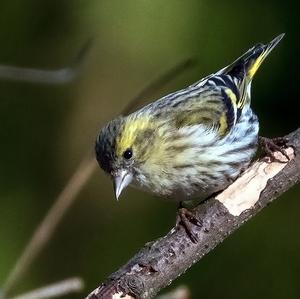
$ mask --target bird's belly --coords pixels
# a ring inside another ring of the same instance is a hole
[[[187,170],[182,171],[181,175],[177,172],[171,180],[161,179],[159,183],[155,182],[152,184],[141,184],[136,181],[133,185],[134,187],[155,195],[164,199],[170,200],[178,202],[183,201],[197,200],[201,201],[206,199],[210,196],[224,189],[233,182],[248,165],[250,161],[250,156],[248,161],[235,166],[235,168],[231,169],[225,166],[218,171],[217,170],[206,173],[200,172],[195,175],[189,175]],[[183,174],[185,172],[186,175]]]
[[[221,167],[211,172],[206,173],[200,172],[195,176],[188,176],[188,178],[182,180],[178,179],[176,184],[169,188],[165,187],[155,192],[158,196],[161,196],[172,200],[179,201],[187,201],[196,199],[200,201],[206,199],[212,195],[226,188],[247,168],[251,160],[252,156],[250,156],[248,160],[235,165],[235,167],[231,167],[225,164]],[[153,189],[148,190],[153,193]]]
[[[200,161],[200,163],[190,164],[185,168],[179,170],[177,169],[170,173],[167,178],[165,174],[156,177],[156,180],[152,177],[147,179],[143,182],[139,181],[133,182],[135,187],[156,195],[160,197],[176,201],[187,201],[197,199],[202,201],[215,193],[224,189],[232,183],[248,166],[256,151],[256,141],[254,140],[253,146],[245,151],[238,152],[238,148],[239,147],[231,149],[231,151],[237,151],[236,155],[231,155],[232,160],[227,158],[226,154],[217,156],[213,155],[212,158],[206,161]]]

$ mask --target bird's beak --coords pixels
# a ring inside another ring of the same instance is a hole
[[[113,176],[113,185],[116,199],[118,200],[119,197],[123,189],[124,189],[131,183],[133,176],[125,170],[121,170],[120,172]]]

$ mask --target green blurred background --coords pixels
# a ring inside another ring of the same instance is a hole
[[[270,40],[280,33],[286,32],[286,36],[260,69],[253,83],[253,106],[260,119],[262,135],[281,136],[300,126],[298,106],[299,52],[299,15],[293,1],[218,1],[174,0],[98,0],[82,1],[27,0],[23,1],[2,1],[0,12],[0,64],[52,69],[69,65],[87,40],[94,39],[79,77],[71,83],[58,86],[0,80],[0,216],[0,281],[3,282],[37,226],[44,216],[88,149],[93,148],[98,129],[108,120],[116,116],[131,98],[153,79],[183,59],[193,57],[197,59],[196,67],[173,80],[168,86],[153,93],[153,98],[181,88],[228,64],[257,42]],[[128,189],[118,203],[114,200],[111,183],[100,168],[84,188],[48,245],[15,287],[13,292],[18,293],[75,275],[81,276],[86,282],[85,292],[69,298],[82,298],[108,275],[124,263],[146,242],[162,235],[174,224],[176,206],[156,199],[140,191]],[[172,285],[185,284],[191,289],[194,298],[300,298],[300,189],[298,185],[240,229]]]

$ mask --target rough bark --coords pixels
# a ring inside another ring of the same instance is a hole
[[[219,195],[202,203],[193,210],[203,226],[195,228],[198,236],[198,243],[192,243],[183,228],[176,229],[172,228],[168,234],[152,242],[145,244],[143,248],[123,266],[85,298],[90,299],[131,298],[153,298],[160,290],[168,285],[214,248],[244,223],[253,217],[260,211],[287,190],[300,181],[300,128],[287,136],[289,145],[288,152],[291,160],[285,163],[257,161],[236,181]]]

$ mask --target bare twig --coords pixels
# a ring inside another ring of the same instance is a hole
[[[77,292],[81,292],[83,290],[84,286],[82,279],[75,277],[76,278],[71,278],[49,285],[40,288],[21,295],[13,297],[12,299],[46,299],[55,298],[61,296],[66,295]]]
[[[12,80],[17,81],[36,83],[53,84],[64,84],[70,82],[76,78],[80,72],[81,68],[91,44],[91,41],[88,41],[82,48],[74,61],[70,67],[65,67],[60,69],[50,70],[44,70],[32,68],[25,68],[13,66],[5,65],[0,65],[0,79]]]
[[[15,266],[10,273],[3,287],[4,292],[8,294],[12,287],[24,272],[25,273],[32,262],[41,251],[49,240],[57,226],[68,209],[71,205],[78,194],[95,169],[96,167],[96,163],[94,159],[84,159],[69,181],[64,189],[60,194],[42,222],[37,228],[28,244],[25,248],[22,254],[15,264]]]
[[[60,194],[55,200],[53,205],[41,223],[37,228],[22,254],[9,274],[4,284],[3,289],[6,295],[9,293],[14,285],[20,278],[22,274],[26,272],[29,266],[45,246],[53,234],[56,228],[67,211],[74,202],[77,196],[95,170],[97,165],[96,161],[90,152],[86,154],[71,178],[67,183]],[[192,65],[191,60],[185,60],[146,86],[139,94],[139,96],[133,98],[128,104],[122,112],[122,114],[126,114],[133,107],[132,103],[139,104],[143,97],[149,96],[155,87],[158,89]]]
[[[252,164],[241,177],[215,198],[211,198],[198,206],[194,210],[196,217],[202,223],[201,227],[195,227],[199,242],[193,244],[183,228],[173,229],[165,236],[147,244],[126,264],[108,278],[106,282],[96,289],[85,298],[90,299],[110,299],[115,294],[127,295],[131,298],[138,298],[147,299],[152,298],[163,288],[169,284],[205,255],[212,250],[246,221],[250,219],[279,196],[300,181],[300,129],[287,136],[290,146],[287,151],[291,161],[287,161],[281,153],[275,153],[279,159],[286,162],[266,162],[265,158]]]

